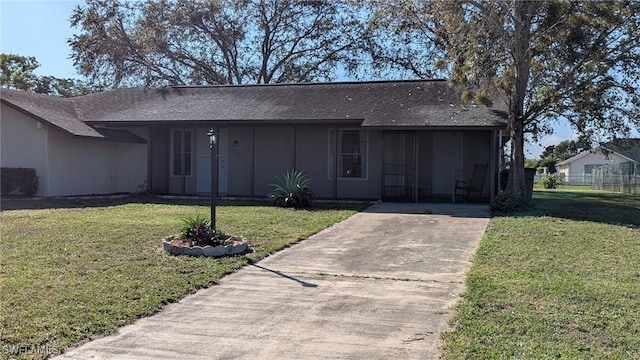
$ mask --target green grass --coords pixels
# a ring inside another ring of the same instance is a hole
[[[157,203],[131,203],[115,200],[89,204],[81,201],[51,202],[17,202],[18,207],[48,207],[44,209],[6,210],[15,206],[16,202],[4,201],[0,226],[0,358],[16,357],[37,358],[80,343],[96,336],[112,333],[120,326],[131,323],[138,318],[158,312],[163,306],[199,289],[213,285],[225,274],[300,240],[353,214],[354,209],[294,210],[263,206],[220,206],[217,210],[217,227],[229,234],[245,236],[256,251],[246,256],[216,259],[197,257],[170,256],[161,250],[161,238],[178,233],[182,224],[180,219],[199,213],[208,217],[209,207],[195,204],[176,205]],[[23,350],[16,351],[16,346],[25,346]]]
[[[452,322],[453,331],[443,334],[444,347],[443,358],[450,359],[640,359],[640,198],[590,190],[580,187],[564,187],[558,190],[536,191],[534,197],[534,208],[516,215],[495,217],[484,235],[466,280],[467,291],[458,305]]]

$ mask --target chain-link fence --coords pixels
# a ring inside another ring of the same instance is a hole
[[[640,195],[640,162],[627,162],[619,164],[600,166],[593,169],[593,179],[592,188],[595,190],[604,190],[634,195]]]
[[[536,183],[545,178],[551,176],[557,179],[559,183],[563,184],[572,185],[591,185],[593,181],[593,177],[591,173],[587,174],[583,174],[577,175],[566,176],[562,173],[555,173],[553,174],[536,174],[534,180]]]

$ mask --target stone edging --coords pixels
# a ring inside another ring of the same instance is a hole
[[[231,237],[235,240],[241,240],[241,242],[233,245],[205,246],[204,247],[198,246],[191,246],[193,247],[174,245],[170,242],[174,237],[173,235],[163,239],[163,246],[164,250],[173,255],[205,256],[206,257],[217,257],[237,255],[245,253],[249,251],[248,243],[244,237]]]

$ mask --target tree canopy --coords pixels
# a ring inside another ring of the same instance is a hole
[[[194,85],[293,82],[298,81],[328,81],[336,78],[336,65],[345,60],[344,66],[349,66],[346,54],[355,48],[358,28],[354,9],[346,0],[318,1],[280,0],[213,0],[203,1],[181,0],[150,0],[135,2],[112,0],[87,0],[86,5],[77,7],[71,18],[71,25],[80,31],[69,40],[75,66],[94,83],[105,88],[136,85],[155,86],[182,84]]]
[[[579,133],[591,133],[597,138],[626,137],[632,128],[640,128],[640,92],[640,2],[635,0],[595,2],[589,1],[525,1],[489,0],[483,1],[408,0],[404,1],[365,1],[363,6],[369,7],[372,14],[368,28],[370,33],[382,32],[396,38],[410,37],[412,43],[429,40],[434,50],[425,46],[423,54],[415,61],[401,51],[391,52],[400,58],[391,62],[393,67],[411,70],[417,76],[426,73],[440,71],[448,75],[452,83],[465,88],[464,99],[483,103],[500,101],[508,110],[511,145],[511,171],[507,190],[519,204],[525,203],[524,152],[525,133],[531,133],[535,137],[550,132],[558,119],[566,119]],[[367,48],[373,59],[388,56],[376,46]]]
[[[71,97],[86,94],[92,91],[90,87],[81,81],[72,79],[66,79],[49,76],[38,76],[34,72],[41,64],[33,57],[28,57],[12,54],[0,54],[0,86],[6,88],[65,97]]]
[[[546,147],[542,153],[540,159],[548,158],[552,158],[561,161],[568,159],[580,153],[592,149],[591,143],[586,140],[587,139],[583,137],[576,140],[566,140],[562,141],[556,145],[551,145]]]
[[[582,136],[575,140],[565,140],[555,145],[547,146],[542,153],[539,161],[537,165],[539,167],[547,167],[550,173],[555,173],[557,163],[568,159],[578,154],[592,149],[592,145],[588,136]]]

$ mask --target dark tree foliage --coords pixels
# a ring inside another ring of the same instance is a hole
[[[88,85],[79,80],[58,78],[50,76],[39,76],[34,74],[34,70],[38,68],[40,64],[35,57],[28,57],[12,54],[0,54],[0,86],[6,88],[65,97],[71,97],[90,93],[91,91]]]
[[[335,79],[337,66],[342,62],[348,68],[348,53],[355,48],[359,29],[353,7],[345,0],[320,1],[282,0],[149,0],[136,2],[112,0],[87,0],[86,5],[77,7],[71,18],[71,25],[80,31],[69,40],[75,65],[79,72],[103,88],[126,86],[158,86],[180,84],[194,85],[326,81]]]

